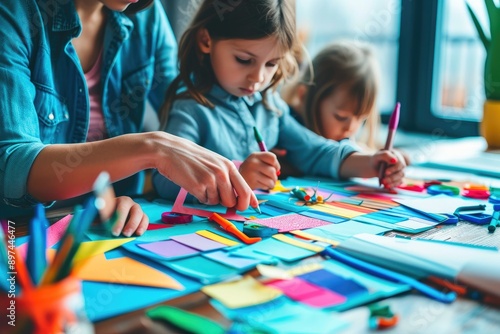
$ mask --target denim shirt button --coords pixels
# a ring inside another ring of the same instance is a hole
[[[69,119],[69,115],[66,111],[64,114],[64,118],[67,119]]]
[[[79,93],[82,93],[84,91],[82,90],[84,89],[80,88],[78,89]]]
[[[48,117],[50,120],[54,120],[55,117],[53,113],[50,113],[48,116]]]

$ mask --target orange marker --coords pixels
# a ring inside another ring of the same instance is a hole
[[[242,232],[232,223],[228,220],[216,213],[212,213],[212,215],[208,218],[213,221],[214,221],[220,225],[225,231],[234,235],[242,241],[247,244],[252,244],[258,242],[262,240],[262,238],[258,237],[249,237]]]

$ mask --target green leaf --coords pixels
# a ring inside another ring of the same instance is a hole
[[[467,8],[470,15],[477,30],[479,37],[481,40],[486,50],[487,51],[488,51],[490,43],[490,42],[476,16],[472,10],[468,3],[466,3]],[[489,0],[484,0],[487,1]]]

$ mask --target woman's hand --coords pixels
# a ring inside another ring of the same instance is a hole
[[[149,218],[143,211],[140,205],[136,203],[129,197],[123,196],[116,198],[116,210],[119,217],[112,227],[111,232],[114,236],[118,236],[121,234],[129,238],[132,234],[141,235],[146,231],[149,223]]]
[[[271,152],[255,152],[248,156],[239,168],[240,173],[252,189],[261,189],[266,190],[274,188],[281,167],[275,154]]]
[[[188,191],[202,203],[212,205],[221,204],[227,207],[234,207],[238,210],[242,211],[247,209],[249,205],[255,208],[258,206],[258,201],[247,183],[231,161],[188,140],[162,132],[152,132],[151,136],[153,145],[152,154],[156,155],[155,166],[161,174]]]

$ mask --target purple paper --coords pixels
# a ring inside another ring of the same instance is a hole
[[[190,234],[172,236],[171,239],[176,241],[187,246],[203,251],[213,250],[227,247],[227,245],[217,242],[194,233]]]
[[[173,240],[165,240],[167,241],[162,241],[147,243],[138,244],[138,246],[144,249],[166,258],[171,258],[178,257],[186,255],[198,253],[196,249],[186,246]]]

